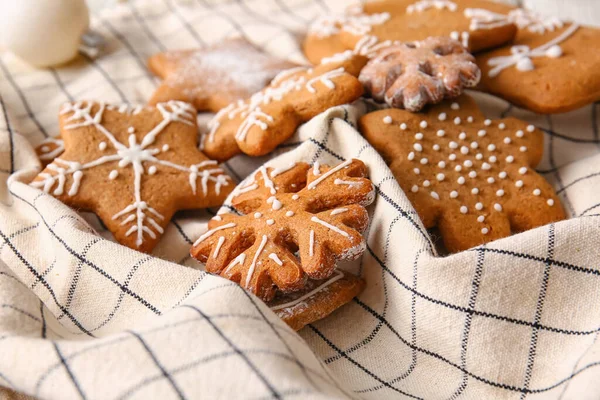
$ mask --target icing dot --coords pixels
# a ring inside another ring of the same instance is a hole
[[[426,165],[428,163],[428,159],[426,158],[422,158],[420,161],[420,162],[422,165]]]
[[[493,184],[495,181],[496,180],[492,177],[488,177],[487,180],[488,183]]]
[[[514,157],[511,155],[510,155],[506,157],[506,162],[508,163],[512,163],[514,161]]]
[[[463,206],[460,207],[460,211],[462,214],[466,214],[468,212],[468,208],[467,207],[463,205]]]
[[[522,175],[526,174],[527,170],[527,168],[526,167],[523,167],[519,168],[518,172]]]
[[[505,137],[503,141],[504,141],[505,144],[509,144],[511,143],[511,139],[509,137]]]
[[[496,148],[497,147],[493,144],[489,144],[487,148],[489,152],[490,151],[494,151]]]
[[[545,54],[547,57],[552,58],[557,58],[561,56],[562,56],[563,53],[561,47],[558,45],[554,45],[545,50]]]
[[[478,142],[475,141],[470,144],[470,145],[472,149],[477,149],[479,146]]]
[[[470,171],[468,175],[469,175],[470,178],[475,178],[477,175],[478,174],[474,171]]]
[[[460,117],[456,117],[453,122],[454,122],[455,125],[459,125],[461,122],[461,121]]]
[[[467,119],[468,122],[471,123],[474,121],[473,117],[471,116],[470,115]]]
[[[113,170],[111,171],[110,171],[109,175],[109,179],[112,180],[116,179],[118,175],[119,174],[117,170]]]
[[[297,200],[299,199],[299,195],[298,194],[294,194],[292,197],[293,200]]]
[[[462,146],[460,150],[462,154],[466,155],[467,153],[468,155],[469,151],[468,147],[464,146]]]
[[[524,132],[522,130],[518,130],[515,134],[516,136],[520,138],[524,136]]]
[[[536,196],[540,196],[541,194],[541,190],[538,188],[537,188],[533,190],[533,194]]]
[[[162,146],[162,151],[164,152],[168,151],[170,147],[168,146],[170,145],[166,144]]]
[[[148,168],[148,172],[150,175],[154,175],[157,171],[157,167],[153,165]]]
[[[449,147],[452,149],[454,149],[458,148],[458,144],[456,142],[452,141],[449,143]]]
[[[469,168],[473,166],[473,162],[470,160],[465,160],[463,164],[464,166]]]
[[[481,233],[484,234],[484,235],[489,233],[489,229],[486,227],[485,227],[481,229]]]
[[[549,199],[548,198],[547,203],[549,206],[553,206],[554,205],[554,201],[553,199]]]
[[[494,209],[499,212],[502,211],[502,207],[499,203],[495,203],[494,205]]]
[[[516,66],[517,70],[522,71],[530,71],[534,69],[534,66],[532,60],[528,57],[524,57],[522,58],[521,58],[517,61]]]
[[[258,219],[259,218],[263,215],[259,212],[255,212],[254,214],[254,218]]]
[[[527,151],[527,147],[526,146],[522,146],[518,149],[522,152],[526,152]]]
[[[390,124],[392,123],[392,119],[391,116],[386,116],[383,118],[383,122],[386,124]]]
[[[482,210],[483,208],[483,204],[480,202],[479,202],[475,204],[475,208],[478,210]]]
[[[415,133],[415,138],[418,140],[422,140],[423,138],[423,134],[421,133],[417,133],[416,135]]]
[[[267,219],[266,222],[267,226],[268,224],[269,226],[274,224],[276,222],[272,219]]]
[[[490,126],[492,122],[490,119],[485,119],[484,121],[484,125],[486,126]]]
[[[434,191],[433,190],[430,194],[432,198],[437,199],[435,200],[439,200],[439,195]]]
[[[515,186],[519,188],[523,186],[523,182],[522,180],[518,180],[515,182]]]
[[[456,154],[450,154],[449,156],[449,160],[453,161],[456,160]]]
[[[427,128],[428,124],[425,120],[422,120],[419,125],[420,127],[424,129],[425,128]]]
[[[480,153],[479,153],[474,157],[478,160],[479,160],[483,159],[483,155]]]
[[[438,164],[439,169],[440,168],[444,168],[446,167],[446,163],[444,161],[440,161]]]
[[[455,171],[460,172],[462,170],[462,166],[458,165],[455,166]]]
[[[443,130],[438,130],[437,132],[437,136],[439,137],[443,137],[445,135],[445,131]]]
[[[430,186],[430,182],[429,180],[425,180],[423,183],[424,188],[425,187],[429,187]]]
[[[402,130],[406,130],[407,128],[407,127],[406,123],[401,123],[400,125],[400,129]]]
[[[419,189],[417,185],[413,185],[411,189],[412,192],[414,193],[418,192]]]
[[[451,109],[454,110],[458,110],[460,109],[460,105],[458,103],[454,102],[451,105]]]
[[[500,189],[496,191],[496,196],[501,197],[505,194],[504,190]]]
[[[484,170],[489,170],[491,167],[491,165],[485,162],[484,162],[481,167]]]
[[[479,215],[481,216],[478,216],[477,221],[480,222],[484,222],[485,218],[483,215]]]
[[[415,154],[414,152],[410,152],[408,156],[408,160],[412,160],[411,161],[415,158]]]
[[[535,126],[533,125],[528,125],[526,128],[527,131],[529,132],[533,132],[535,130]]]
[[[491,156],[488,158],[489,162],[494,163],[497,161],[497,157],[495,156]]]
[[[463,184],[465,183],[465,178],[461,176],[461,178],[460,176],[457,180],[458,183],[462,185]]]
[[[416,175],[420,174],[420,169],[418,168],[414,168],[413,170],[415,174],[418,174]]]
[[[441,121],[442,121],[446,120],[447,116],[446,113],[441,113],[438,115],[438,119]]]
[[[413,148],[417,151],[421,152],[423,149],[422,145],[418,143],[415,143],[413,146]]]
[[[285,215],[288,217],[292,217],[295,213],[294,212],[290,210],[291,211],[287,211]]]
[[[502,130],[504,130],[506,127],[505,123],[499,123],[498,128]]]
[[[465,132],[461,132],[459,135],[459,139],[462,140],[466,139],[466,134]]]
[[[438,151],[440,150],[440,146],[438,144],[434,144],[433,146],[433,150]]]
[[[130,133],[130,134],[135,132],[135,128],[133,127],[129,127],[128,129],[128,133]]]
[[[445,175],[443,173],[439,173],[436,175],[436,179],[439,181],[443,181],[445,179]]]
[[[50,147],[48,146],[42,146],[41,149],[42,152],[46,153],[50,151]]]
[[[103,141],[101,142],[100,142],[98,146],[99,150],[103,151],[104,150],[107,148],[107,143]]]
[[[475,195],[479,193],[479,189],[477,188],[473,188],[471,191],[471,193]]]
[[[477,134],[479,137],[483,137],[485,136],[487,132],[484,130],[479,130]]]
[[[498,174],[499,178],[504,179],[507,177],[507,173],[504,171],[503,171]]]
[[[457,198],[458,196],[458,192],[456,191],[451,191],[450,194],[450,198]]]

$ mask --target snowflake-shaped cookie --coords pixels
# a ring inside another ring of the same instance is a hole
[[[307,277],[314,279],[325,279],[334,272],[336,260],[350,260],[359,257],[366,248],[361,233],[368,223],[368,215],[365,207],[374,200],[374,187],[366,177],[366,166],[359,160],[348,160],[334,167],[316,164],[311,167],[305,163],[299,163],[276,169],[261,167],[252,178],[234,191],[233,206],[244,215],[221,214],[210,220],[208,231],[199,237],[191,251],[192,256],[205,263],[207,270],[237,282],[266,301],[272,299],[278,287],[283,292],[301,290],[305,285]]]
[[[291,136],[299,125],[331,107],[352,102],[362,95],[363,89],[357,77],[366,60],[363,56],[356,55],[340,62],[333,62],[310,68],[300,67],[281,72],[268,87],[246,100],[233,103],[218,112],[208,125],[209,130],[202,139],[202,150],[211,158],[224,161],[242,152],[254,156],[266,155]]]
[[[182,209],[203,208],[221,205],[232,188],[229,177],[218,167],[216,162],[208,159],[197,149],[196,112],[191,105],[175,100],[152,107],[116,106],[93,102],[65,103],[60,112],[61,137],[64,141],[65,152],[47,166],[34,180],[31,185],[53,195],[70,206],[95,212],[121,244],[146,252],[153,248],[175,211]]]
[[[197,110],[209,110],[215,112],[235,101],[244,99],[261,90],[281,71],[294,67],[292,63],[273,57],[257,48],[246,40],[241,38],[227,40],[206,48],[189,50],[169,51],[153,55],[148,61],[148,66],[153,73],[164,79],[151,98],[150,104],[174,100],[186,101],[194,105]]]
[[[427,104],[440,102],[444,98],[454,98],[461,94],[464,88],[475,86],[479,81],[481,74],[473,56],[467,52],[460,43],[452,39],[444,37],[431,37],[425,40],[409,43],[396,44],[384,48],[378,52],[361,71],[359,78],[365,89],[375,100],[386,103],[392,107],[403,108],[413,112],[418,111]]]
[[[438,226],[448,250],[455,252],[510,235],[512,231],[522,231],[563,219],[564,213],[558,198],[551,185],[533,170],[540,160],[543,152],[543,134],[533,126],[514,118],[493,121],[485,118],[471,97],[463,95],[454,102],[446,101],[430,108],[423,114],[416,114],[397,109],[384,110],[365,115],[360,121],[361,132],[386,160],[399,183],[427,228]]]

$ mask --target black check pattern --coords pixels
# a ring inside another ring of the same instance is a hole
[[[361,106],[334,107],[301,128],[296,135],[267,158],[235,157],[224,166],[240,181],[267,160],[288,152],[273,162],[298,160],[334,163],[355,156],[366,161],[378,194],[367,235],[367,250],[361,260],[343,267],[366,278],[369,285],[363,294],[329,318],[312,325],[296,335],[257,300],[232,283],[203,273],[188,255],[189,247],[217,210],[178,213],[151,257],[115,245],[95,216],[77,214],[51,197],[20,183],[33,173],[37,160],[27,142],[33,145],[57,133],[56,109],[64,101],[87,98],[116,102],[145,102],[158,82],[145,69],[145,60],[152,53],[166,49],[209,45],[231,35],[241,35],[276,55],[299,61],[302,57],[297,36],[321,13],[343,10],[342,2],[327,0],[193,0],[137,0],[95,16],[92,26],[107,38],[107,53],[98,59],[82,56],[69,66],[41,71],[27,70],[8,54],[0,54],[0,180],[0,222],[0,385],[44,399],[209,398],[271,398],[556,399],[598,398],[600,367],[600,277],[598,240],[600,228],[600,140],[597,104],[561,116],[540,117],[483,94],[474,94],[490,118],[511,115],[530,121],[546,132],[545,157],[538,169],[555,186],[571,219],[444,258],[438,257],[432,239],[379,156],[354,129]]]

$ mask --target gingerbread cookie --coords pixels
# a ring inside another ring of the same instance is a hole
[[[392,107],[399,108],[404,108],[412,112],[419,111],[425,104],[438,103],[444,98],[454,98],[461,94],[464,87],[474,87],[480,80],[480,70],[474,62],[474,57],[466,51],[460,43],[448,37],[431,37],[422,41],[392,45],[382,49],[368,62],[359,75],[359,79],[364,86],[366,92],[379,102],[385,102]]]
[[[368,224],[368,215],[365,207],[374,200],[374,187],[366,177],[366,167],[360,160],[348,160],[334,167],[316,164],[311,167],[305,163],[294,163],[281,168],[271,168],[261,167],[251,178],[234,190],[232,204],[242,215],[228,213],[219,215],[210,221],[207,232],[200,236],[192,247],[191,255],[206,264],[206,270],[236,282],[266,301],[272,300],[278,290],[286,293],[305,289],[307,279],[326,279],[334,273],[336,261],[356,259],[363,253],[365,245],[361,232]]]
[[[59,137],[55,138],[47,138],[42,141],[35,149],[37,155],[41,162],[43,167],[45,167],[50,163],[64,151],[64,141]]]
[[[517,36],[511,45],[490,51],[477,56],[477,62],[482,71],[481,85],[483,89],[518,105],[542,114],[566,112],[600,100],[600,34],[600,30],[571,23],[566,23],[555,17],[544,17],[527,10],[515,9],[505,15],[493,14],[492,18],[514,22],[519,28]]]
[[[150,100],[150,105],[171,100],[179,100],[192,103],[198,111],[208,110],[213,112],[217,112],[232,102],[245,99],[264,88],[279,72],[294,67],[292,63],[273,57],[261,51],[244,39],[239,38],[229,40],[203,49],[172,51],[156,54],[148,60],[149,69],[164,80],[157,89]]]
[[[337,270],[330,279],[318,280],[309,280],[303,290],[297,292],[287,293],[278,292],[273,300],[268,303],[271,309],[294,330],[298,331],[308,324],[324,318],[362,292],[366,284],[364,280],[348,273]]]
[[[346,49],[357,49],[367,37],[376,43],[411,42],[425,39],[431,36],[448,36],[461,42],[471,53],[499,46],[512,40],[516,33],[516,26],[509,21],[489,20],[487,16],[471,10],[488,10],[495,13],[507,13],[512,7],[481,0],[382,0],[380,1],[368,2],[359,7],[353,7],[353,11],[343,16],[318,19],[310,28],[304,46],[307,57],[313,62],[319,61],[321,57],[333,55],[327,53],[330,43],[344,44]],[[331,49],[339,51],[340,45],[336,45]]]
[[[540,160],[543,152],[543,134],[533,126],[513,118],[493,121],[485,118],[471,97],[464,95],[453,101],[446,101],[430,108],[422,115],[396,109],[383,110],[365,115],[359,121],[360,130],[371,144],[379,151],[389,164],[391,170],[427,228],[438,226],[448,251],[456,252],[510,235],[512,231],[519,232],[564,219],[565,215],[558,198],[551,185],[533,170]]]
[[[187,103],[172,101],[166,103],[158,103],[156,107],[116,106],[93,102],[66,103],[60,110],[60,130],[64,143],[65,151],[44,169],[34,180],[31,185],[53,195],[66,204],[78,209],[90,210],[97,214],[119,243],[144,252],[149,252],[156,244],[176,210],[220,206],[233,187],[230,179],[218,166],[216,162],[208,159],[197,149],[196,110]]]
[[[367,58],[360,56],[353,56],[342,60],[326,63],[313,68],[300,67],[285,71],[279,74],[268,87],[245,100],[233,103],[218,112],[208,125],[209,130],[202,138],[202,150],[210,157],[220,161],[224,161],[242,152],[256,157],[267,154],[292,135],[298,126],[331,107],[352,102],[361,96],[363,92],[362,84],[356,79]]]

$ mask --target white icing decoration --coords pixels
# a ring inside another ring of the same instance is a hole
[[[309,189],[314,189],[321,182],[326,179],[333,174],[351,164],[352,160],[346,160],[346,161],[331,169],[321,176],[308,184],[307,187]]]
[[[220,250],[225,240],[225,238],[224,236],[220,236],[219,238],[213,254],[213,258],[217,258]]]
[[[243,265],[246,259],[246,254],[244,253],[242,253],[236,257],[229,265],[224,271],[224,274],[228,273],[231,268],[232,268],[238,264]]]
[[[287,217],[291,217],[295,215],[296,214],[292,211],[290,210],[285,212],[287,213],[285,214]]]
[[[432,198],[436,199],[437,200],[441,199],[440,198],[438,194],[434,191],[433,190],[430,194]]]
[[[271,307],[271,310],[275,311],[279,310],[293,307],[301,303],[305,300],[329,286],[343,277],[343,273],[336,271],[336,275],[331,278],[316,288],[300,297],[290,302],[278,305]]]
[[[460,211],[462,214],[466,214],[468,212],[468,208],[467,207],[463,205],[463,206],[460,207]]]
[[[156,174],[157,170],[157,167],[153,165],[148,168],[148,173],[149,175],[153,175]]]
[[[263,215],[259,212],[255,212],[254,214],[254,218],[257,219],[261,217]]]
[[[266,222],[266,224],[270,226],[274,224],[276,222],[272,219],[267,219]]]
[[[454,13],[457,9],[457,5],[453,2],[448,0],[420,0],[413,4],[407,6],[406,11],[409,14],[416,12],[422,12],[428,9],[433,8],[440,10],[442,9],[446,9]]]
[[[263,234],[261,242],[255,254],[251,264],[248,270],[245,283],[245,287],[248,289],[253,275],[256,264],[257,261],[265,246],[267,242],[267,236]]]
[[[268,257],[274,261],[274,262],[280,266],[283,266],[283,261],[274,253],[270,253]]]
[[[216,232],[221,230],[228,229],[235,227],[237,225],[234,223],[226,223],[228,224],[221,225],[210,230],[209,230],[198,238],[194,243],[193,246],[197,246],[198,245],[211,236]]]
[[[548,199],[547,202],[548,206],[553,206],[554,204],[554,200],[552,199]]]
[[[296,166],[296,162],[292,162],[286,166],[278,168],[274,168],[271,172],[270,176],[273,178],[283,173],[288,171]]]
[[[309,236],[309,256],[312,257],[313,257],[314,253],[315,235],[313,230],[311,228]]]
[[[98,146],[99,150],[103,151],[106,150],[107,147],[107,143],[103,141],[101,142],[100,142]]]
[[[328,37],[337,34],[341,31],[345,31],[360,37],[368,33],[373,25],[380,25],[390,19],[390,14],[386,12],[385,13],[371,14],[345,15],[341,14],[335,15],[325,15],[316,20],[309,28],[309,33],[321,38]]]
[[[320,169],[320,163],[317,161],[316,161],[313,166],[313,175],[317,176],[321,174]]]
[[[343,236],[345,237],[349,237],[350,235],[346,232],[335,226],[327,222],[322,220],[315,216],[313,216],[310,221],[318,223]]]
[[[336,215],[347,212],[349,210],[346,208],[338,208],[331,211],[330,215]]]
[[[383,123],[387,124],[391,124],[393,120],[392,120],[391,116],[385,116],[383,119]]]
[[[111,170],[111,172],[109,174],[109,179],[112,180],[116,179],[117,178],[119,174],[117,170]]]

